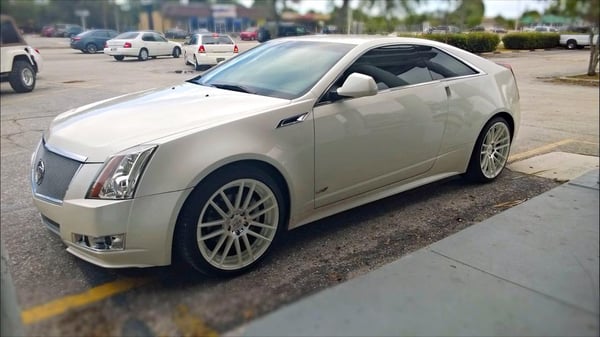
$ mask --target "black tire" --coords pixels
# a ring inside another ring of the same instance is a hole
[[[179,47],[175,47],[173,50],[172,54],[173,58],[179,58],[181,54],[181,49]]]
[[[86,51],[91,54],[95,54],[96,53],[98,49],[96,45],[93,43],[88,43],[86,46]]]
[[[276,243],[286,225],[287,217],[287,208],[281,188],[274,177],[258,167],[246,165],[242,166],[237,165],[224,168],[211,174],[196,186],[184,204],[178,218],[173,241],[174,254],[187,266],[204,275],[222,277],[235,275],[248,271],[262,261]],[[213,205],[218,204],[221,209],[221,214]],[[199,223],[213,225],[199,227]],[[249,213],[265,213],[255,216]],[[255,236],[258,232],[263,238]],[[255,226],[260,222],[263,226]],[[229,202],[222,197],[224,194]],[[209,238],[202,239],[202,235]],[[262,227],[267,224],[268,228]]]
[[[14,60],[12,70],[9,76],[9,82],[14,91],[18,93],[30,92],[34,89],[36,82],[36,72],[33,66],[28,62],[24,60]]]
[[[577,49],[578,47],[577,42],[574,40],[568,40],[566,44],[567,49]]]
[[[494,117],[486,124],[478,137],[471,155],[468,167],[464,177],[471,181],[482,183],[489,182],[495,180],[502,172],[507,163],[512,141],[512,135],[510,127],[506,120],[501,117]],[[502,137],[502,139],[496,140],[485,138],[490,136],[490,130],[494,129],[493,133],[498,132],[498,137]],[[486,172],[488,167],[492,172]],[[483,145],[489,141],[492,143]]]
[[[121,61],[125,58],[124,57],[123,55],[117,55],[113,56],[115,60],[120,61]]]
[[[143,61],[144,61],[148,60],[149,56],[148,50],[144,48],[142,48],[139,53],[138,58],[138,60]]]

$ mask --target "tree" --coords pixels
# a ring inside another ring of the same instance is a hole
[[[599,35],[600,17],[600,0],[565,0],[560,2],[559,7],[565,14],[574,18],[581,18],[591,25],[592,29],[590,31],[590,58],[589,58],[587,74],[590,76],[596,76],[596,68],[599,63],[600,39],[599,37],[594,44],[593,38],[594,34]]]
[[[377,8],[384,14],[379,17],[377,27],[383,26],[385,31],[388,32],[394,31],[399,21],[395,18],[399,16],[403,17],[412,15],[415,11],[415,7],[423,0],[369,0],[363,3],[368,9]]]
[[[459,23],[467,27],[473,27],[481,24],[484,14],[485,7],[483,1],[484,0],[462,0],[459,5],[454,12],[454,15]]]

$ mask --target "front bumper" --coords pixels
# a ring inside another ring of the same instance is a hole
[[[34,196],[34,203],[42,215],[42,222],[53,232],[59,235],[62,240],[67,246],[67,251],[80,258],[94,264],[109,268],[140,267],[167,265],[171,263],[171,247],[172,237],[178,206],[178,202],[182,197],[183,192],[179,191],[135,199],[119,201],[84,199],[65,200],[60,206]],[[86,247],[77,241],[77,236],[84,235],[90,237],[99,237],[117,235],[124,235],[124,246],[122,250],[111,250],[101,251]]]
[[[170,264],[173,233],[179,210],[189,190],[184,190],[150,195],[127,200],[111,200],[85,199],[86,193],[101,167],[101,163],[87,163],[50,151],[42,142],[32,158],[32,170],[31,183],[34,203],[42,215],[42,221],[53,232],[58,234],[67,247],[67,251],[80,258],[97,265],[110,268],[162,266]],[[116,245],[90,245],[89,242],[98,238],[116,238]]]

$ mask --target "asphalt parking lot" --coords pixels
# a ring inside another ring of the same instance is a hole
[[[184,64],[182,59],[162,58],[141,62],[133,59],[120,62],[102,54],[89,55],[64,47],[62,39],[41,39],[29,42],[41,51],[46,64],[33,93],[15,94],[5,82],[1,87],[1,221],[2,239],[10,256],[10,265],[27,333],[31,335],[80,335],[93,336],[116,335],[206,335],[226,332],[246,322],[322,289],[368,272],[419,248],[432,243],[558,185],[555,180],[508,170],[494,184],[470,185],[457,177],[361,207],[323,220],[290,232],[282,245],[256,270],[234,279],[218,280],[195,277],[177,267],[115,270],[102,269],[77,259],[66,252],[61,242],[42,227],[31,201],[29,183],[29,158],[42,132],[56,115],[69,109],[113,96],[146,89],[174,85],[199,74]],[[587,66],[588,50],[555,50],[492,55],[500,61],[511,64],[517,76],[521,93],[522,115],[521,131],[510,154],[512,162],[542,154],[557,151],[598,157],[598,88],[546,83],[541,77],[583,73]],[[241,51],[251,47],[254,43],[240,43]],[[36,41],[58,45],[36,45]]]

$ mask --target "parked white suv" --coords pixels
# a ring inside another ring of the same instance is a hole
[[[1,30],[0,47],[1,52],[0,59],[1,66],[0,79],[3,82],[8,81],[15,92],[30,92],[35,88],[37,73],[41,72],[42,64],[42,59],[39,51],[27,45],[15,23],[11,17],[4,15],[0,15]]]

